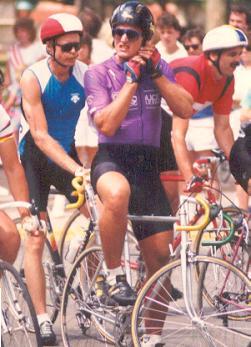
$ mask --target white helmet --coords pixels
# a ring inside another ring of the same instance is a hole
[[[71,14],[65,13],[58,13],[60,14],[55,14],[48,17],[44,23],[42,24],[40,33],[40,37],[43,43],[44,43],[49,40],[61,35],[72,32],[76,32],[80,34],[82,34],[83,30],[83,27],[81,21],[75,16]]]
[[[243,31],[234,27],[230,25],[222,25],[211,30],[206,34],[203,40],[202,45],[203,52],[228,49],[241,46],[246,46],[248,45],[248,41],[247,37]]]

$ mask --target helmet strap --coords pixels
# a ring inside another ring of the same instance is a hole
[[[55,54],[56,46],[56,41],[57,40],[53,39],[52,44],[53,50],[53,54],[51,54],[47,49],[47,52],[53,59],[57,64],[65,68],[68,67],[68,66],[62,63],[57,59],[56,58]]]
[[[217,59],[215,60],[214,61],[211,57],[209,52],[207,55],[207,57],[210,62],[215,66],[219,73],[219,74],[223,76],[223,75],[220,68],[220,60],[222,53],[222,51],[218,51],[217,54]]]

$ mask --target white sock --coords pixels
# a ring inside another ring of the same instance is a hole
[[[156,346],[154,345],[161,342],[161,335],[149,334],[151,335],[145,334],[144,334],[141,339],[141,346],[149,347]]]
[[[49,316],[48,313],[45,313],[37,315],[37,318],[39,326],[43,323],[43,322],[48,321],[52,324]]]
[[[121,266],[118,267],[113,269],[108,269],[107,282],[111,285],[115,285],[116,283],[116,276],[119,275],[123,275],[124,273],[124,272]]]

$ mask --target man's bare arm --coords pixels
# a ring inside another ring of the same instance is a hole
[[[126,116],[133,96],[137,90],[138,84],[136,83],[127,83],[123,86],[115,100],[101,110],[96,113],[94,117],[94,121],[99,131],[107,136],[113,136]]]
[[[191,95],[181,86],[177,84],[170,82],[166,77],[162,75],[154,80],[154,81],[160,92],[160,93],[165,100],[172,111],[176,116],[185,119],[190,119],[193,113],[192,103],[193,105],[193,99]]]
[[[185,139],[189,123],[189,120],[183,119],[180,118],[175,115],[173,117],[172,140],[172,142],[176,159],[179,169],[181,173],[185,179],[185,181],[189,181],[193,174],[192,163],[186,144]]]
[[[16,201],[29,201],[29,197],[28,188],[25,175],[24,170],[20,162],[18,157],[16,143],[14,137],[13,137],[1,143],[0,144],[0,155],[3,165],[4,171],[6,175],[10,191],[12,195]],[[27,215],[30,213],[26,209],[20,208],[19,210],[22,217]]]
[[[36,78],[31,71],[26,71],[23,75],[20,82],[22,93],[23,103],[23,107],[27,121],[28,121],[31,133],[32,136],[36,144],[42,152],[58,165],[69,172],[73,174],[80,166],[67,154],[63,148],[53,137],[49,135],[48,130],[46,118],[44,112],[43,106],[41,100],[40,88],[38,82]]]
[[[229,159],[231,149],[234,143],[234,138],[232,130],[230,124],[229,119],[229,115],[224,115],[214,114],[214,132],[216,140],[219,146],[224,152],[227,158]]]

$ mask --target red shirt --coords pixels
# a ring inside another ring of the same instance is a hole
[[[175,75],[177,83],[181,85],[193,96],[194,102],[193,109],[197,112],[212,104],[212,107],[215,114],[229,114],[232,107],[232,97],[234,90],[234,78],[224,77],[218,80],[216,80],[212,65],[210,66],[204,54],[197,56],[191,56],[175,60],[170,63]]]

